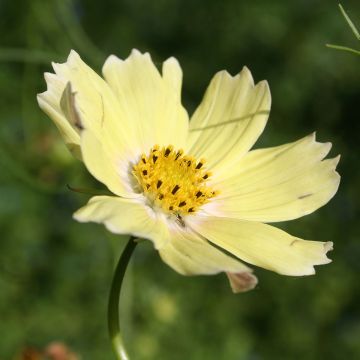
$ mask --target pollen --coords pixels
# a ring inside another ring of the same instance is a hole
[[[160,148],[159,146],[155,145],[148,154],[142,154],[140,159],[137,164],[133,166],[133,173],[140,187],[140,191],[143,192],[151,204],[161,209],[166,213],[173,214],[179,217],[186,215],[195,213],[198,209],[212,198],[217,195],[217,191],[213,189],[207,184],[211,176],[210,172],[206,171],[205,160],[196,161],[196,159],[190,156],[184,155],[183,150],[175,150],[172,145]]]

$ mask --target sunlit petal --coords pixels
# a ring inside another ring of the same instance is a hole
[[[189,225],[196,231],[211,242],[234,255],[245,262],[285,275],[299,276],[304,275],[311,275],[315,273],[314,265],[320,265],[332,262],[325,254],[332,249],[332,243],[326,242],[309,241],[294,237],[287,233],[272,226],[256,222],[242,221],[234,219],[215,217],[199,217],[196,219],[189,219]]]
[[[331,143],[316,143],[314,133],[296,142],[277,147],[252,151],[236,164],[226,176],[218,176],[214,181],[214,185],[219,191],[219,196],[214,200],[215,204],[211,208],[210,213],[226,217],[232,217],[244,220],[252,220],[266,222],[272,222],[290,220],[309,214],[325,204],[333,197],[339,186],[340,178],[335,169],[339,158],[323,160],[331,148]]]
[[[156,248],[161,246],[168,238],[167,228],[163,220],[149,208],[140,202],[128,199],[123,199],[118,197],[106,196],[95,196],[89,200],[88,204],[76,211],[73,217],[80,222],[92,222],[104,224],[108,230],[116,234],[132,234],[137,237],[152,240]]]
[[[170,236],[169,240],[164,247],[160,248],[159,252],[162,259],[170,266],[178,272],[184,275],[211,274],[215,274],[221,272],[242,273],[251,271],[248,267],[237,260],[223,253],[212,245],[206,240],[192,231],[184,230],[179,227],[175,228],[173,227],[170,232]]]
[[[212,80],[200,105],[195,112],[191,119],[188,147],[190,153],[197,157],[205,157],[208,165],[212,171],[220,173],[230,167],[236,161],[247,153],[261,134],[267,122],[271,104],[271,97],[267,81],[260,82],[255,86],[249,69],[244,68],[241,73],[233,77],[225,71],[218,72]]]
[[[184,148],[188,128],[188,116],[181,104],[181,95],[182,72],[177,60],[173,58],[168,59],[163,65],[163,77],[153,63],[148,53],[142,54],[134,49],[131,54],[126,60],[122,60],[112,55],[106,61],[103,68],[104,77],[112,89],[125,116],[137,130],[138,140],[142,146],[142,151],[145,152],[155,144],[162,146],[171,144],[177,148]]]

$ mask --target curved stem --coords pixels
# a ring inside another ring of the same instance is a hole
[[[108,305],[108,329],[114,351],[116,355],[117,360],[129,360],[123,341],[120,329],[119,308],[119,301],[121,289],[122,284],[125,273],[127,267],[132,254],[137,244],[134,240],[135,238],[131,236],[125,248],[120,257],[119,261],[115,270],[111,286]]]

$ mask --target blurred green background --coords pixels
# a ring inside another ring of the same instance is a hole
[[[312,215],[279,226],[302,238],[334,242],[333,264],[317,268],[317,276],[292,279],[256,268],[260,283],[254,291],[241,295],[232,295],[224,274],[210,277],[182,277],[163,264],[150,243],[143,243],[137,249],[127,276],[121,308],[129,352],[135,360],[158,359],[260,360],[267,359],[360,359],[360,229],[359,218],[360,188],[359,143],[360,139],[359,104],[359,57],[325,48],[327,42],[357,47],[356,40],[338,11],[336,2],[315,0],[283,1],[279,0],[243,1],[129,0],[121,1],[67,0],[49,1],[1,0],[0,5],[0,287],[0,360],[12,359],[26,346],[42,348],[55,339],[63,341],[86,360],[114,359],[107,336],[106,317],[107,298],[114,265],[126,240],[112,235],[98,225],[75,223],[71,214],[88,200],[88,196],[70,192],[65,185],[100,188],[77,160],[68,153],[51,121],[37,107],[36,94],[45,90],[44,71],[51,71],[50,61],[63,62],[72,48],[77,50],[85,61],[98,71],[109,53],[125,58],[133,47],[149,52],[158,66],[169,56],[178,57],[184,72],[183,101],[190,113],[197,106],[210,79],[217,70],[226,69],[234,74],[247,64],[256,80],[268,79],[272,91],[273,105],[268,126],[257,146],[273,146],[296,140],[317,129],[318,140],[333,142],[332,155],[342,154],[339,170],[342,180],[339,192],[329,204]],[[342,3],[354,22],[360,25],[360,8],[357,0]]]

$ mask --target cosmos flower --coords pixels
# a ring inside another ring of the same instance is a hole
[[[311,213],[328,202],[336,193],[340,178],[335,169],[339,158],[324,160],[331,147],[331,143],[318,143],[313,133],[293,143],[262,149],[250,150],[266,126],[271,104],[271,98],[267,81],[262,81],[255,85],[249,69],[245,68],[234,77],[225,71],[218,72],[211,81],[202,101],[190,119],[181,102],[182,71],[176,59],[170,58],[164,62],[160,73],[148,55],[134,50],[125,61],[110,55],[102,68],[104,80],[84,63],[73,50],[65,64],[53,64],[55,74],[46,73],[47,91],[38,95],[39,105],[54,121],[71,151],[84,162],[89,172],[112,192],[113,196],[95,196],[73,215],[77,221],[103,223],[109,231],[118,234],[129,234],[151,240],[163,261],[178,272],[185,275],[227,273],[234,293],[249,290],[258,283],[247,263],[285,275],[298,276],[315,274],[314,266],[329,263],[326,253],[333,248],[331,242],[308,241],[293,236],[267,223],[291,220]]]

